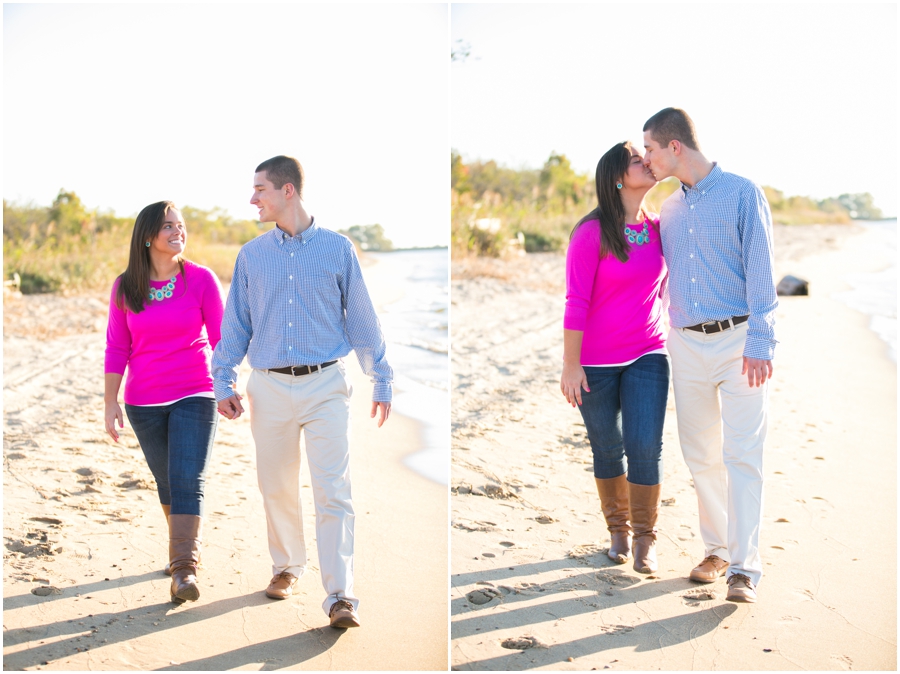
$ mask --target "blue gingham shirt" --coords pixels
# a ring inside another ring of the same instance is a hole
[[[750,180],[723,171],[714,163],[713,170],[693,187],[683,185],[664,202],[660,214],[662,246],[669,272],[669,313],[671,326],[678,328],[749,314],[748,330],[743,356],[772,360],[776,342],[774,333],[776,298],[773,263],[773,234],[771,212],[763,190]]]
[[[221,329],[221,339],[214,352],[212,366],[216,399],[221,400],[233,395],[237,369],[246,354],[253,369],[266,369],[318,364],[342,358],[354,349],[362,369],[374,382],[373,401],[391,401],[393,373],[385,358],[386,346],[378,319],[364,282],[354,247],[348,238],[320,226],[314,220],[308,229],[293,238],[277,227],[244,245],[238,253]]]

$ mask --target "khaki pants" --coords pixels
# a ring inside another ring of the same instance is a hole
[[[763,449],[767,425],[768,382],[760,387],[750,387],[746,375],[741,375],[742,355],[746,340],[747,323],[710,335],[685,329],[671,328],[667,345],[671,358],[679,437],[684,457],[692,475],[699,505],[700,531],[708,555],[714,554],[730,562],[729,574],[743,573],[758,585],[762,575],[759,540],[763,503]]]
[[[311,477],[316,513],[316,537],[322,582],[327,594],[323,607],[326,613],[338,598],[349,600],[356,609],[359,601],[353,595],[354,512],[351,498],[348,437],[352,389],[341,362],[320,371],[297,377],[260,370],[252,371],[247,387],[252,433],[255,441],[259,484],[266,512],[269,550],[273,561],[273,575],[285,570],[299,577],[306,572],[307,560],[300,500],[300,433],[304,433],[307,459]]]

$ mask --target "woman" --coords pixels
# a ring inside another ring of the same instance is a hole
[[[140,212],[134,225],[127,269],[116,279],[111,292],[105,363],[105,421],[107,433],[118,443],[115,421],[123,428],[123,415],[117,400],[126,364],[129,370],[124,393],[125,409],[157,485],[160,502],[169,524],[169,563],[165,570],[172,575],[170,594],[174,603],[199,599],[196,574],[200,556],[205,478],[217,422],[216,405],[209,365],[212,350],[219,340],[223,308],[221,285],[211,270],[183,259],[187,235],[184,220],[173,202],[163,201],[149,205]]]
[[[579,404],[593,453],[594,475],[611,541],[607,555],[616,563],[625,563],[630,555],[633,535],[634,570],[643,573],[656,572],[656,523],[661,491],[662,469],[662,435],[669,383],[669,366],[663,330],[663,297],[667,272],[660,241],[658,219],[646,210],[643,197],[657,183],[637,148],[626,142],[615,145],[600,159],[595,176],[599,205],[575,226],[567,253],[567,297],[564,324],[564,362],[560,389],[570,404]]]

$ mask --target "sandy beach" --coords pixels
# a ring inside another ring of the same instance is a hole
[[[725,579],[710,585],[693,584],[686,575],[703,556],[695,493],[679,447],[671,391],[664,434],[664,477],[658,541],[659,571],[650,577],[611,562],[604,553],[609,541],[593,481],[590,451],[579,412],[566,404],[559,391],[564,300],[564,256],[546,253],[507,260],[461,260],[454,263],[452,284],[451,663],[454,670],[896,670],[896,474],[897,371],[885,345],[868,327],[869,319],[832,297],[847,288],[846,274],[878,271],[888,264],[867,232],[852,226],[776,227],[776,273],[796,275],[811,281],[811,296],[782,298],[777,314],[775,376],[771,383],[762,546],[764,572],[756,605],[725,602]]]
[[[279,670],[445,670],[447,666],[447,488],[414,473],[402,462],[422,444],[420,424],[397,413],[379,430],[369,416],[372,385],[360,371],[354,355],[344,360],[354,380],[352,458],[356,535],[355,577],[363,627],[351,630],[332,630],[320,606],[324,598],[315,546],[311,489],[305,461],[301,480],[310,571],[298,582],[295,596],[283,602],[268,599],[262,594],[271,577],[264,512],[256,480],[255,454],[247,415],[235,422],[220,419],[208,483],[200,601],[177,607],[168,600],[168,578],[161,572],[167,556],[167,531],[150,473],[128,423],[117,445],[103,431],[103,362],[107,297],[28,296],[4,298],[4,502],[4,669],[109,670]],[[364,268],[376,304],[392,301],[399,293],[379,278],[379,264]],[[238,389],[243,390],[249,371],[245,363]]]

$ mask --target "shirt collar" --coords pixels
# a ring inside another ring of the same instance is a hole
[[[712,188],[718,181],[721,177],[723,172],[718,166],[717,162],[713,162],[713,167],[709,174],[691,188],[689,188],[682,183],[681,187],[684,194],[687,194],[691,192],[699,192],[703,195]]]
[[[271,230],[274,240],[280,244],[285,241],[297,238],[302,241],[310,241],[315,235],[319,228],[314,216],[313,216],[310,226],[303,232],[296,237],[292,237],[283,230],[277,225]]]

